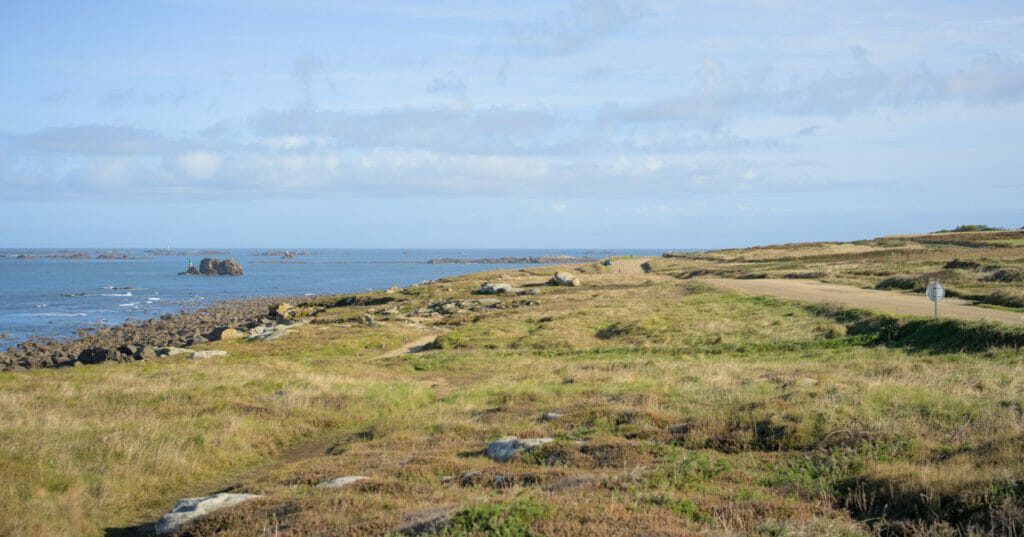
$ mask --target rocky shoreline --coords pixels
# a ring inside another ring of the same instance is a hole
[[[20,371],[39,368],[59,368],[106,362],[126,362],[155,358],[157,349],[163,347],[182,347],[204,343],[218,338],[221,331],[228,328],[245,331],[269,322],[272,317],[270,306],[284,302],[295,303],[310,299],[310,297],[261,297],[222,301],[200,309],[184,311],[177,314],[166,314],[158,318],[129,322],[116,326],[79,330],[74,339],[36,338],[21,343],[0,354],[0,371]]]

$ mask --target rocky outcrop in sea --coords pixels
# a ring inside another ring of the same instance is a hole
[[[243,270],[240,264],[232,258],[228,258],[222,261],[216,258],[203,258],[198,268],[194,266],[190,266],[188,270],[178,274],[189,275],[206,275],[229,276],[239,276],[243,275]]]

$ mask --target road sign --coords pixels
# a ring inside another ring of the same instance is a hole
[[[935,303],[935,318],[938,318],[938,302],[944,298],[945,294],[945,290],[941,283],[937,282],[931,282],[926,289],[926,296]]]

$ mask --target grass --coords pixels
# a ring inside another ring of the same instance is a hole
[[[184,528],[183,535],[546,535],[697,534],[720,535],[1019,535],[1024,523],[1024,334],[1018,326],[920,319],[719,292],[678,276],[715,267],[754,265],[758,272],[813,270],[859,278],[854,272],[921,273],[938,270],[955,257],[925,253],[925,260],[902,257],[869,266],[847,261],[803,269],[788,261],[712,261],[673,256],[652,261],[652,273],[626,276],[604,272],[597,263],[572,268],[585,282],[578,288],[540,287],[540,296],[501,296],[501,304],[431,317],[439,304],[479,298],[471,292],[497,273],[464,276],[395,292],[318,299],[303,310],[311,323],[277,341],[216,343],[201,347],[227,349],[229,356],[198,361],[179,357],[136,363],[0,374],[0,535],[118,535],[167,511],[177,499],[225,490],[260,494],[264,497],[213,514]],[[524,437],[550,436],[556,441],[506,463],[494,463],[482,453],[488,442],[508,434]],[[384,352],[428,334],[438,334],[434,350],[382,358]],[[505,270],[515,286],[543,282],[554,269]],[[723,258],[802,255],[800,246],[720,254]],[[318,489],[312,485],[344,474],[370,477],[341,490]],[[806,248],[810,252],[847,255],[845,246],[828,243]],[[362,313],[372,313],[381,326],[355,325]],[[849,251],[876,252],[887,246],[872,243]],[[913,247],[914,239],[900,237],[898,249]]]

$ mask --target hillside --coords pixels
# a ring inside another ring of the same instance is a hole
[[[1021,535],[1024,520],[1024,328],[1009,323],[915,316],[731,290],[715,281],[805,280],[923,297],[923,285],[940,278],[951,295],[1013,316],[1023,312],[1024,231],[992,231],[891,237],[850,243],[816,243],[684,254],[557,267],[578,274],[581,286],[546,286],[556,267],[533,267],[445,279],[409,288],[313,300],[294,308],[291,332],[271,341],[221,340],[191,350],[224,350],[228,355],[194,359],[182,355],[129,363],[0,374],[0,535],[148,535],[157,519],[182,498],[225,492],[260,495],[180,527],[180,536],[305,535]],[[500,463],[488,453],[488,444],[507,436],[551,440]],[[481,295],[478,290],[485,282],[509,284],[523,294]],[[339,489],[315,486],[345,475],[365,477]]]

